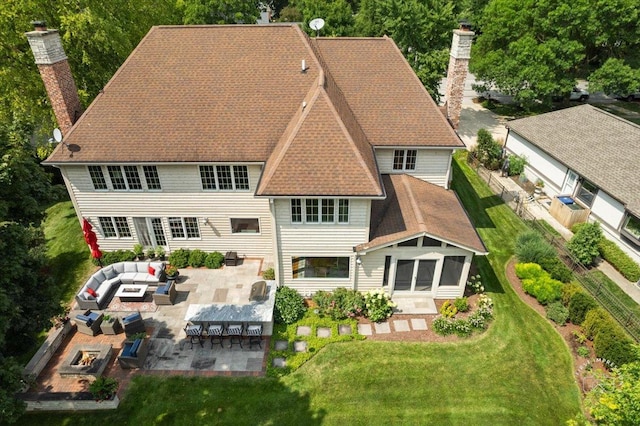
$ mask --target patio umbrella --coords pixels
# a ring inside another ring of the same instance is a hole
[[[102,253],[99,248],[96,235],[89,221],[85,218],[83,218],[82,228],[83,230],[84,238],[89,247],[91,251],[91,256],[95,259],[97,259],[101,267],[102,265],[101,261]]]

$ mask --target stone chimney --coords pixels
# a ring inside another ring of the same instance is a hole
[[[465,82],[468,70],[472,40],[475,33],[471,31],[468,23],[462,22],[459,29],[454,30],[450,54],[450,58],[447,75],[447,82],[445,95],[446,103],[446,111],[447,117],[452,124],[454,128],[457,128],[460,120]]]
[[[62,134],[66,135],[83,112],[76,86],[57,29],[47,29],[44,21],[34,21],[34,30],[25,34],[32,50],[52,106]]]

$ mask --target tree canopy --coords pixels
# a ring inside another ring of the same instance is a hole
[[[627,66],[637,67],[640,43],[640,0],[491,0],[484,8],[480,16],[478,38],[472,49],[471,68],[477,78],[507,94],[511,95],[524,106],[530,106],[537,102],[549,103],[554,95],[568,96],[578,77],[587,77],[593,72],[604,66],[604,71],[594,75],[599,79],[602,88],[609,88],[612,75],[625,71],[622,61],[607,61],[612,58],[626,60]]]

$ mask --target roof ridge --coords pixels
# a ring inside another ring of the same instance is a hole
[[[420,228],[423,232],[427,232],[427,225],[421,210],[417,201],[414,195],[413,190],[409,181],[412,177],[406,174],[401,174],[401,179],[404,187],[409,198],[414,215],[418,224]]]

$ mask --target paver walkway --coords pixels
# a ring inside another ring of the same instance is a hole
[[[394,333],[401,334],[404,332],[417,331],[424,331],[428,329],[427,322],[424,318],[417,318],[397,319],[399,318],[403,318],[403,316],[393,316],[390,320],[378,323],[368,324],[364,323],[358,324],[358,333],[364,336],[372,336],[378,334],[384,334],[386,335]]]

